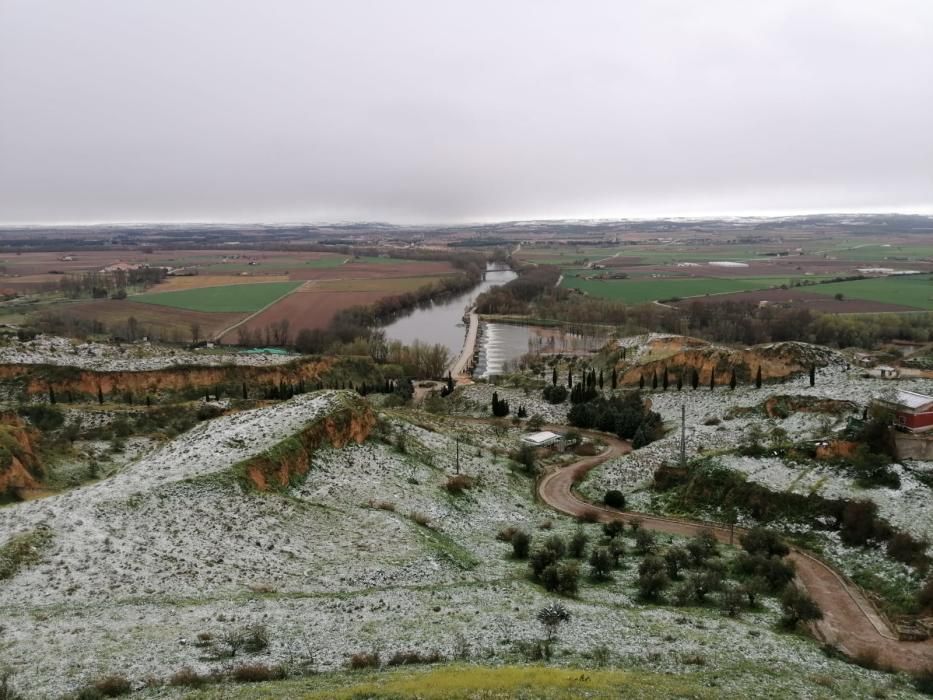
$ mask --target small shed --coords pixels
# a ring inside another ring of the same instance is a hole
[[[897,368],[887,365],[879,365],[877,369],[881,378],[897,378],[899,375],[899,371]]]
[[[933,430],[933,397],[908,390],[897,390],[892,397],[876,399],[878,403],[895,412],[894,426],[910,432],[924,432]]]
[[[521,438],[522,444],[537,448],[555,446],[559,450],[563,450],[565,442],[563,435],[550,431],[540,431],[538,432],[525,435]]]

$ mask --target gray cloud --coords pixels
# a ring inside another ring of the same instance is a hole
[[[308,0],[4,0],[0,5],[0,222],[211,220],[318,221],[336,219],[446,221],[544,217],[834,210],[933,210],[933,4],[925,0],[772,0],[645,0],[641,2],[476,1],[467,3],[424,1],[315,2]]]

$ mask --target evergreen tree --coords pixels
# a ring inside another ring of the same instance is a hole
[[[657,390],[658,386],[658,379],[657,375],[653,370],[652,375],[652,390]]]
[[[101,406],[104,402],[104,397],[103,393],[102,388],[99,384],[98,389],[98,400]]]
[[[53,388],[50,384],[48,388],[49,394],[49,400],[51,405],[55,405],[56,403],[56,398],[55,393]]]
[[[757,370],[755,384],[756,384],[756,388],[760,389],[762,386],[762,371],[760,365]]]
[[[573,383],[572,368],[568,368],[568,389],[572,388],[573,387]]]
[[[681,370],[682,371],[678,373],[677,380],[677,389],[678,391],[682,390],[683,386],[683,371]]]
[[[639,390],[643,390],[644,388],[645,383],[643,374],[639,374]]]
[[[699,383],[700,383],[700,379],[698,371],[696,368],[693,368],[691,383],[694,390],[698,389]]]
[[[244,381],[242,384],[242,396],[243,400],[247,400],[248,398],[248,391],[246,382]]]
[[[711,369],[710,384],[710,389],[711,391],[715,389],[715,371]]]
[[[816,370],[815,364],[811,364],[809,377],[810,385],[811,387],[815,386]]]
[[[662,386],[664,391],[668,390],[669,385],[669,381],[668,372],[666,368],[662,368]]]
[[[618,376],[616,367],[614,366],[612,370],[611,381],[611,389],[614,390],[617,388],[618,380]]]
[[[555,364],[555,366],[552,372],[552,385],[555,386],[557,385],[558,377],[557,369]]]
[[[151,408],[151,397],[147,394],[145,399],[146,405],[147,408]]]
[[[603,370],[601,369],[598,376],[598,385],[600,390],[603,390],[604,386],[604,377]]]
[[[731,390],[735,390],[737,383],[736,371],[733,367],[731,374],[729,385]]]

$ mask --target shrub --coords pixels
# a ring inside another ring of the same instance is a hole
[[[653,533],[647,530],[640,529],[635,532],[635,541],[636,551],[640,554],[644,554],[655,551],[656,543]]]
[[[912,679],[912,683],[915,689],[919,692],[926,695],[933,695],[933,669],[928,669],[914,675]]]
[[[351,670],[357,670],[369,668],[377,668],[380,664],[380,658],[378,652],[375,651],[371,652],[364,652],[353,654],[348,661],[348,665]]]
[[[256,663],[250,664],[242,664],[234,668],[231,672],[231,678],[238,682],[248,683],[251,682],[264,682],[284,679],[287,675],[283,667],[276,665],[272,666]]]
[[[742,553],[734,561],[734,566],[737,573],[743,577],[757,577],[765,580],[770,591],[775,592],[781,590],[793,579],[794,570],[792,565],[779,557],[766,557],[760,554],[752,555]]]
[[[776,532],[763,528],[757,527],[740,536],[740,544],[749,554],[760,554],[767,557],[776,556],[783,557],[789,553],[789,549],[787,545]]]
[[[513,558],[521,560],[526,559],[528,556],[531,542],[531,536],[523,531],[516,531],[510,540],[513,548]]]
[[[426,527],[430,527],[430,520],[428,516],[422,513],[416,511],[412,511],[409,515],[410,519],[417,524]]]
[[[915,539],[907,533],[895,533],[887,543],[886,550],[889,557],[903,563],[921,568],[925,568],[928,564],[927,558],[925,553],[929,543],[923,541],[919,541]]]
[[[175,673],[169,678],[168,683],[170,686],[181,687],[200,688],[208,684],[214,679],[209,675],[203,675],[198,673],[190,667],[185,667]]]
[[[532,573],[533,579],[542,580],[545,570],[556,563],[560,557],[554,551],[545,547],[543,547],[532,552],[529,558],[529,567]]]
[[[545,629],[547,641],[552,642],[556,637],[559,626],[564,623],[570,621],[571,617],[571,613],[559,602],[555,602],[545,607],[538,611],[536,618],[542,625]]]
[[[128,694],[132,692],[132,687],[130,681],[124,676],[117,674],[113,674],[101,678],[95,681],[91,687],[103,697],[116,697]]]
[[[387,662],[387,666],[396,666],[422,664],[432,664],[442,662],[445,658],[436,650],[426,654],[415,651],[403,651],[395,652]]]
[[[603,501],[606,506],[622,510],[626,507],[626,500],[624,495],[621,491],[613,489],[606,492]]]
[[[616,566],[616,558],[608,548],[604,547],[599,547],[592,550],[589,560],[592,577],[597,580],[609,580],[612,569]]]
[[[717,542],[711,531],[705,530],[694,537],[687,543],[686,547],[695,565],[699,565],[705,560],[716,555],[717,551]]]
[[[462,474],[449,476],[446,481],[444,487],[450,494],[460,494],[464,491],[473,487],[474,481],[472,477]]]
[[[567,389],[561,385],[549,385],[544,388],[542,394],[545,401],[552,404],[560,404],[564,402],[568,395]]]
[[[566,553],[566,545],[562,538],[558,535],[552,535],[545,541],[544,545],[545,549],[552,551],[555,555],[555,559],[559,559],[564,557]]]
[[[664,561],[659,557],[651,555],[644,558],[639,567],[639,571],[638,586],[641,597],[648,600],[657,600],[663,590],[667,588],[670,583],[666,573],[666,567]]]
[[[624,531],[624,523],[620,521],[611,521],[603,524],[603,532],[608,538],[613,539],[622,535]]]
[[[679,579],[681,571],[689,566],[691,561],[689,553],[684,548],[678,547],[672,547],[664,553],[664,559],[668,576],[674,580]]]
[[[230,657],[235,657],[238,651],[242,650],[247,653],[256,653],[267,648],[269,643],[267,628],[263,625],[250,626],[226,631],[222,637],[222,642],[227,646]]]
[[[49,431],[58,429],[64,424],[64,416],[58,408],[41,404],[37,404],[21,407],[18,411],[19,415],[25,417],[37,428],[42,431]]]
[[[576,559],[581,559],[584,557],[586,546],[589,540],[589,538],[582,529],[578,529],[570,538],[567,551],[569,556]]]
[[[509,526],[500,530],[496,536],[496,540],[502,542],[511,542],[514,536],[519,530],[513,526]]]
[[[781,597],[781,603],[784,614],[782,618],[782,624],[789,629],[796,627],[799,623],[822,619],[822,612],[816,603],[805,593],[801,591],[790,583],[785,589]]]
[[[713,570],[708,570],[692,574],[690,578],[689,583],[696,601],[701,604],[705,603],[707,594],[721,590],[723,586],[723,579],[720,572]]]

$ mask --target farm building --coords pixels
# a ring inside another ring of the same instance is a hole
[[[549,431],[542,431],[526,435],[521,438],[521,442],[526,445],[537,448],[542,447],[556,446],[561,451],[564,446],[564,437],[560,434]]]
[[[910,432],[923,432],[933,430],[933,397],[915,392],[904,390],[899,390],[890,398],[882,398],[877,400],[881,405],[895,412],[894,425]]]

